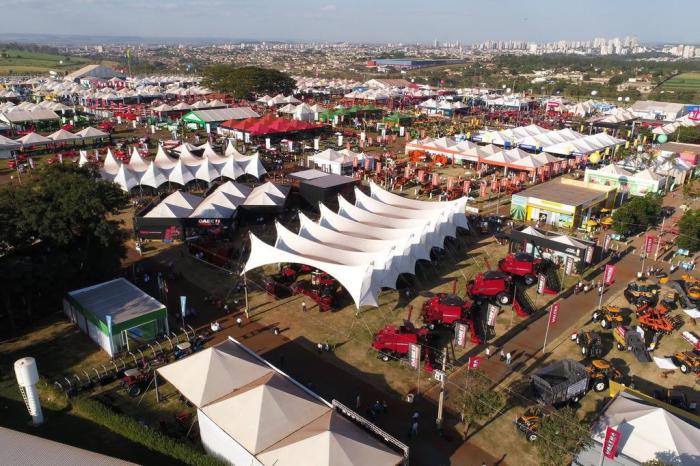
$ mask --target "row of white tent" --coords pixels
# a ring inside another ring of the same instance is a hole
[[[296,87],[299,92],[307,92],[317,90],[349,90],[360,85],[361,83],[357,81],[346,79],[333,79],[309,77],[302,77],[296,76],[294,78],[296,82]]]
[[[319,104],[310,105],[303,103],[296,105],[290,103],[285,105],[277,110],[276,112],[290,114],[295,119],[302,121],[311,121],[316,119],[316,115],[327,110]]]
[[[467,105],[459,101],[452,102],[445,100],[438,101],[431,98],[417,105],[418,108],[426,110],[430,110],[451,111],[462,109],[467,107]]]
[[[358,166],[364,166],[367,159],[371,170],[374,166],[375,161],[373,157],[364,153],[356,153],[347,148],[339,151],[332,149],[328,149],[308,157],[308,161],[313,163],[324,171],[340,175],[346,168],[350,167],[354,164],[358,164]]]
[[[159,147],[155,159],[149,162],[144,159],[136,148],[133,148],[131,157],[128,164],[123,163],[114,157],[113,153],[109,149],[100,172],[103,178],[114,182],[127,192],[138,186],[145,186],[157,189],[167,183],[177,184],[183,186],[192,181],[197,180],[210,183],[222,177],[235,180],[244,175],[250,175],[259,180],[266,172],[257,153],[247,156],[239,153],[232,144],[228,146],[223,156],[214,151],[208,142],[201,146],[196,147],[184,144],[175,149],[179,153],[179,157],[173,157],[167,154],[161,145]],[[80,166],[90,162],[86,151],[81,151],[79,162]],[[198,151],[202,149],[202,156],[195,155],[192,150]]]
[[[348,292],[358,309],[362,306],[378,306],[378,296],[383,287],[395,289],[398,276],[403,273],[414,274],[417,260],[429,260],[432,247],[442,247],[446,236],[455,237],[457,227],[468,228],[465,213],[467,197],[447,202],[433,202],[408,199],[384,190],[372,182],[370,196],[355,188],[355,205],[338,196],[339,208],[337,213],[320,204],[320,217],[317,223],[300,213],[300,227],[297,235],[280,224],[276,225],[277,239],[273,247],[251,234],[251,253],[243,271],[248,271],[267,265],[282,263],[294,263],[307,265],[324,271],[336,279]]]
[[[257,99],[256,102],[261,103],[270,107],[278,105],[293,104],[300,104],[301,101],[292,96],[284,96],[283,94],[279,94],[274,97],[272,97],[265,95]]]
[[[201,100],[191,104],[184,102],[179,102],[175,105],[171,105],[164,103],[150,109],[153,111],[161,113],[175,111],[183,111],[205,109],[225,108],[229,105],[217,99],[209,101]]]
[[[178,219],[187,218],[220,219],[232,218],[239,206],[258,207],[283,207],[286,201],[288,190],[283,187],[279,187],[270,182],[265,183],[254,188],[230,180],[218,186],[212,193],[203,198],[196,195],[180,191],[175,191],[162,200],[144,215],[145,218],[169,218]]]
[[[108,137],[109,134],[92,127],[88,127],[78,132],[74,133],[61,129],[47,136],[43,136],[38,133],[32,132],[25,135],[18,139],[14,140],[8,138],[0,135],[0,149],[18,149],[22,147],[27,147],[31,146],[73,141],[74,142],[92,139]]]
[[[11,102],[7,102],[0,104],[0,111],[5,112],[19,111],[21,110],[32,111],[40,109],[45,109],[57,112],[73,111],[73,108],[62,103],[48,100],[44,100],[36,104],[26,101],[24,101],[17,105]]]

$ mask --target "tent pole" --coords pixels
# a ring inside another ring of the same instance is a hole
[[[247,281],[246,274],[244,271],[243,275],[244,285],[245,305],[245,312],[246,318],[249,318],[249,301],[248,294]]]
[[[154,371],[154,381],[156,397],[156,402],[159,403],[160,401],[159,391],[157,379],[157,371]]]

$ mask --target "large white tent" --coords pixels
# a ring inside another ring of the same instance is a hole
[[[334,410],[332,405],[268,363],[229,336],[227,341],[158,369],[157,376],[165,379],[196,407],[202,443],[207,452],[232,464],[263,466],[298,465],[301,459],[306,466],[348,466],[358,464],[370,464],[378,466],[395,466],[403,461],[403,457]],[[389,441],[401,445],[387,434],[382,435]]]
[[[317,225],[312,226],[306,217],[300,215],[300,232],[296,236],[278,226],[278,237],[275,245],[268,245],[251,233],[251,253],[243,271],[247,271],[266,265],[284,262],[305,264],[324,271],[334,277],[348,292],[358,308],[364,305],[377,306],[379,293],[382,287],[395,287],[399,273],[413,273],[416,261],[420,259],[429,260],[431,247],[441,247],[446,236],[455,236],[457,226],[467,228],[465,213],[466,198],[448,202],[430,202],[407,199],[386,191],[372,183],[370,197],[356,188],[356,201],[354,207],[341,200],[338,214],[320,204],[320,218]],[[298,238],[303,236],[308,242]]]

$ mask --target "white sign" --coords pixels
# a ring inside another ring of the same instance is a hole
[[[399,136],[402,137],[405,135],[405,127],[401,126],[399,129]]]
[[[337,142],[339,147],[343,145],[343,136],[341,133],[339,136],[338,134]]]
[[[315,138],[314,141],[314,150],[318,151],[320,146],[320,140],[319,138]]]
[[[206,133],[209,134],[211,133],[211,127],[210,123],[206,123],[205,126]]]
[[[265,146],[268,151],[271,147],[271,140],[270,138],[266,138],[265,141]]]
[[[444,371],[437,369],[436,368],[433,372],[433,376],[435,380],[439,382],[443,382],[446,378],[446,374]]]

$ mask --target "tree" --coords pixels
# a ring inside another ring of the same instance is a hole
[[[120,229],[119,223],[108,218],[126,205],[127,197],[116,185],[100,180],[91,169],[58,165],[38,170],[36,176],[20,185],[8,185],[0,190],[0,273],[4,277],[5,297],[3,304],[13,326],[15,322],[15,309],[24,308],[24,321],[31,322],[35,310],[41,305],[47,309],[55,309],[65,292],[81,286],[114,277],[119,271],[124,253],[124,231]]]
[[[679,248],[688,249],[691,253],[700,250],[700,210],[688,210],[681,218],[678,224],[680,234],[676,243]]]
[[[467,436],[470,428],[473,423],[492,416],[497,413],[504,403],[504,398],[502,394],[492,389],[492,384],[483,372],[479,370],[467,370],[465,376],[465,388],[459,393],[458,400],[458,405],[464,426],[463,435]]]
[[[560,466],[571,462],[572,457],[593,443],[588,424],[577,417],[574,408],[566,407],[542,418],[538,433],[539,438],[535,443],[541,466]]]
[[[656,194],[650,193],[642,197],[634,197],[628,202],[624,204],[613,213],[613,221],[612,228],[618,233],[625,235],[630,235],[642,231],[652,223],[656,221],[661,211],[662,198]]]
[[[237,68],[231,65],[219,64],[204,69],[203,73],[204,77],[203,83],[212,89],[230,94],[237,98],[249,99],[255,95],[272,94],[289,94],[295,89],[295,81],[286,74],[277,70],[250,66]]]

